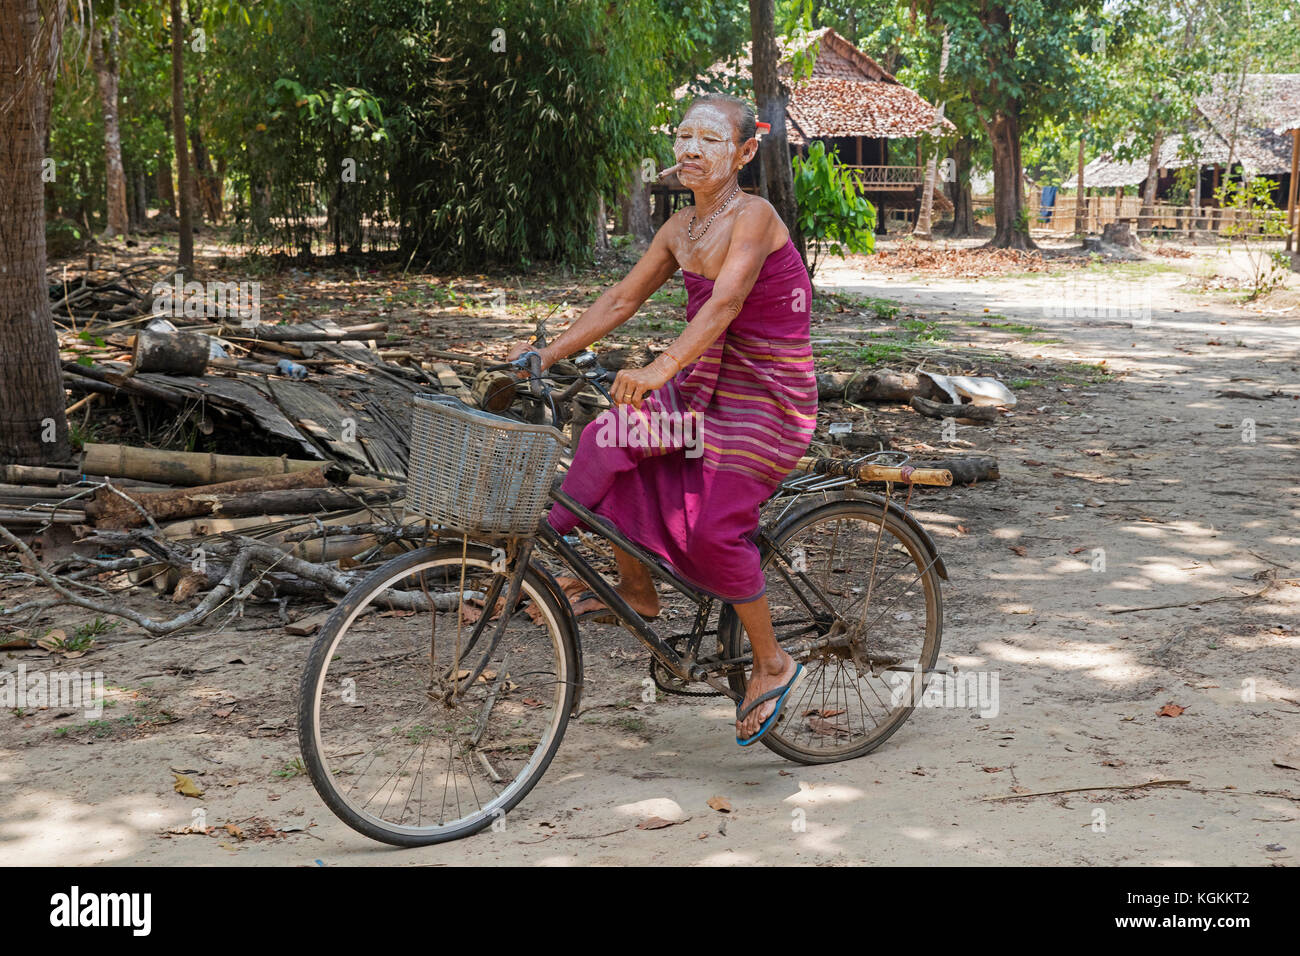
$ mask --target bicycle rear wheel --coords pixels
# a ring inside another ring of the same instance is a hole
[[[834,762],[864,755],[878,747],[906,721],[937,660],[942,632],[942,602],[936,562],[925,542],[902,517],[897,506],[884,510],[879,500],[846,497],[797,511],[779,524],[762,556],[768,584],[767,595],[778,642],[809,671],[797,692],[786,702],[780,722],[760,739],[768,748],[792,761],[809,764]],[[729,659],[751,655],[748,638],[736,614],[729,607],[719,630]],[[743,695],[748,684],[743,667],[728,675],[732,689]]]
[[[545,772],[564,734],[578,679],[575,637],[542,572],[531,564],[523,577],[519,601],[499,637],[494,640],[512,568],[501,569],[490,548],[456,542],[401,555],[370,573],[331,614],[312,649],[300,688],[299,729],[301,753],[317,792],[334,813],[354,829],[374,839],[400,846],[428,845],[465,837],[494,823],[519,803]],[[483,617],[490,619],[475,637],[474,623]]]

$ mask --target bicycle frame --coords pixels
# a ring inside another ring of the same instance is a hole
[[[628,628],[675,677],[688,683],[703,682],[737,702],[740,696],[716,679],[698,660],[698,650],[707,630],[714,601],[726,601],[684,580],[653,553],[639,545],[608,522],[563,492],[557,479],[550,492],[550,501],[564,505],[594,533],[631,555],[653,575],[692,601],[697,607],[694,626],[683,654],[662,638],[654,628],[633,609],[575,547],[543,520],[536,538],[527,539],[522,551],[524,559],[509,581],[510,593],[516,595],[534,540],[556,555],[588,586],[623,625]],[[905,467],[909,455],[885,452],[850,460],[829,461],[802,474],[795,473],[778,487],[768,501],[784,501],[782,516],[804,495],[837,490],[867,480],[951,485],[951,474],[936,470]],[[778,553],[776,568],[815,619],[822,617],[807,593],[795,584],[796,577],[824,608],[831,603],[806,574]],[[799,646],[785,645],[789,651],[808,653],[817,649],[848,644],[846,638],[829,627],[819,635],[799,642]],[[555,420],[561,420],[554,398],[533,363],[528,383],[535,399],[546,399]],[[588,383],[613,403],[596,374],[582,372],[560,396],[562,401],[575,395]],[[902,459],[892,466],[879,466],[869,463],[882,456],[896,455]],[[744,665],[749,658],[709,661],[717,666]],[[772,540],[761,524],[758,530],[759,540],[771,546]],[[489,608],[501,586],[496,583],[487,596]],[[490,652],[505,629],[502,625],[493,641]],[[471,646],[478,636],[482,621],[471,638]],[[939,560],[935,552],[930,563]]]
[[[611,524],[557,488],[552,488],[551,499],[572,511],[593,532],[634,557],[648,569],[652,576],[667,583],[694,603],[698,609],[685,656],[661,637],[655,629],[632,608],[576,548],[543,520],[539,534],[540,543],[559,557],[601,600],[612,613],[678,678],[689,682],[704,681],[733,699],[739,699],[733,691],[714,681],[696,661],[699,645],[705,635],[714,600],[722,600],[688,583],[661,562],[656,555],[634,542]]]

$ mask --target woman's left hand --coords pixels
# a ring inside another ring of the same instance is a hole
[[[668,381],[673,375],[672,364],[660,357],[642,369],[624,369],[618,372],[610,389],[610,395],[617,404],[629,404],[639,410],[645,394],[658,388]]]

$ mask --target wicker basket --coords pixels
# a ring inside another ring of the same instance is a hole
[[[474,409],[447,395],[415,395],[406,504],[406,512],[426,517],[438,524],[464,533],[534,534],[546,505],[564,444],[563,434],[551,427],[517,422]]]

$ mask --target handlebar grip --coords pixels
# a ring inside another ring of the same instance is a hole
[[[541,377],[541,355],[535,351],[527,353],[524,357],[527,361],[528,370],[530,374],[529,381],[530,392],[534,398],[542,398],[545,394],[545,389]]]

